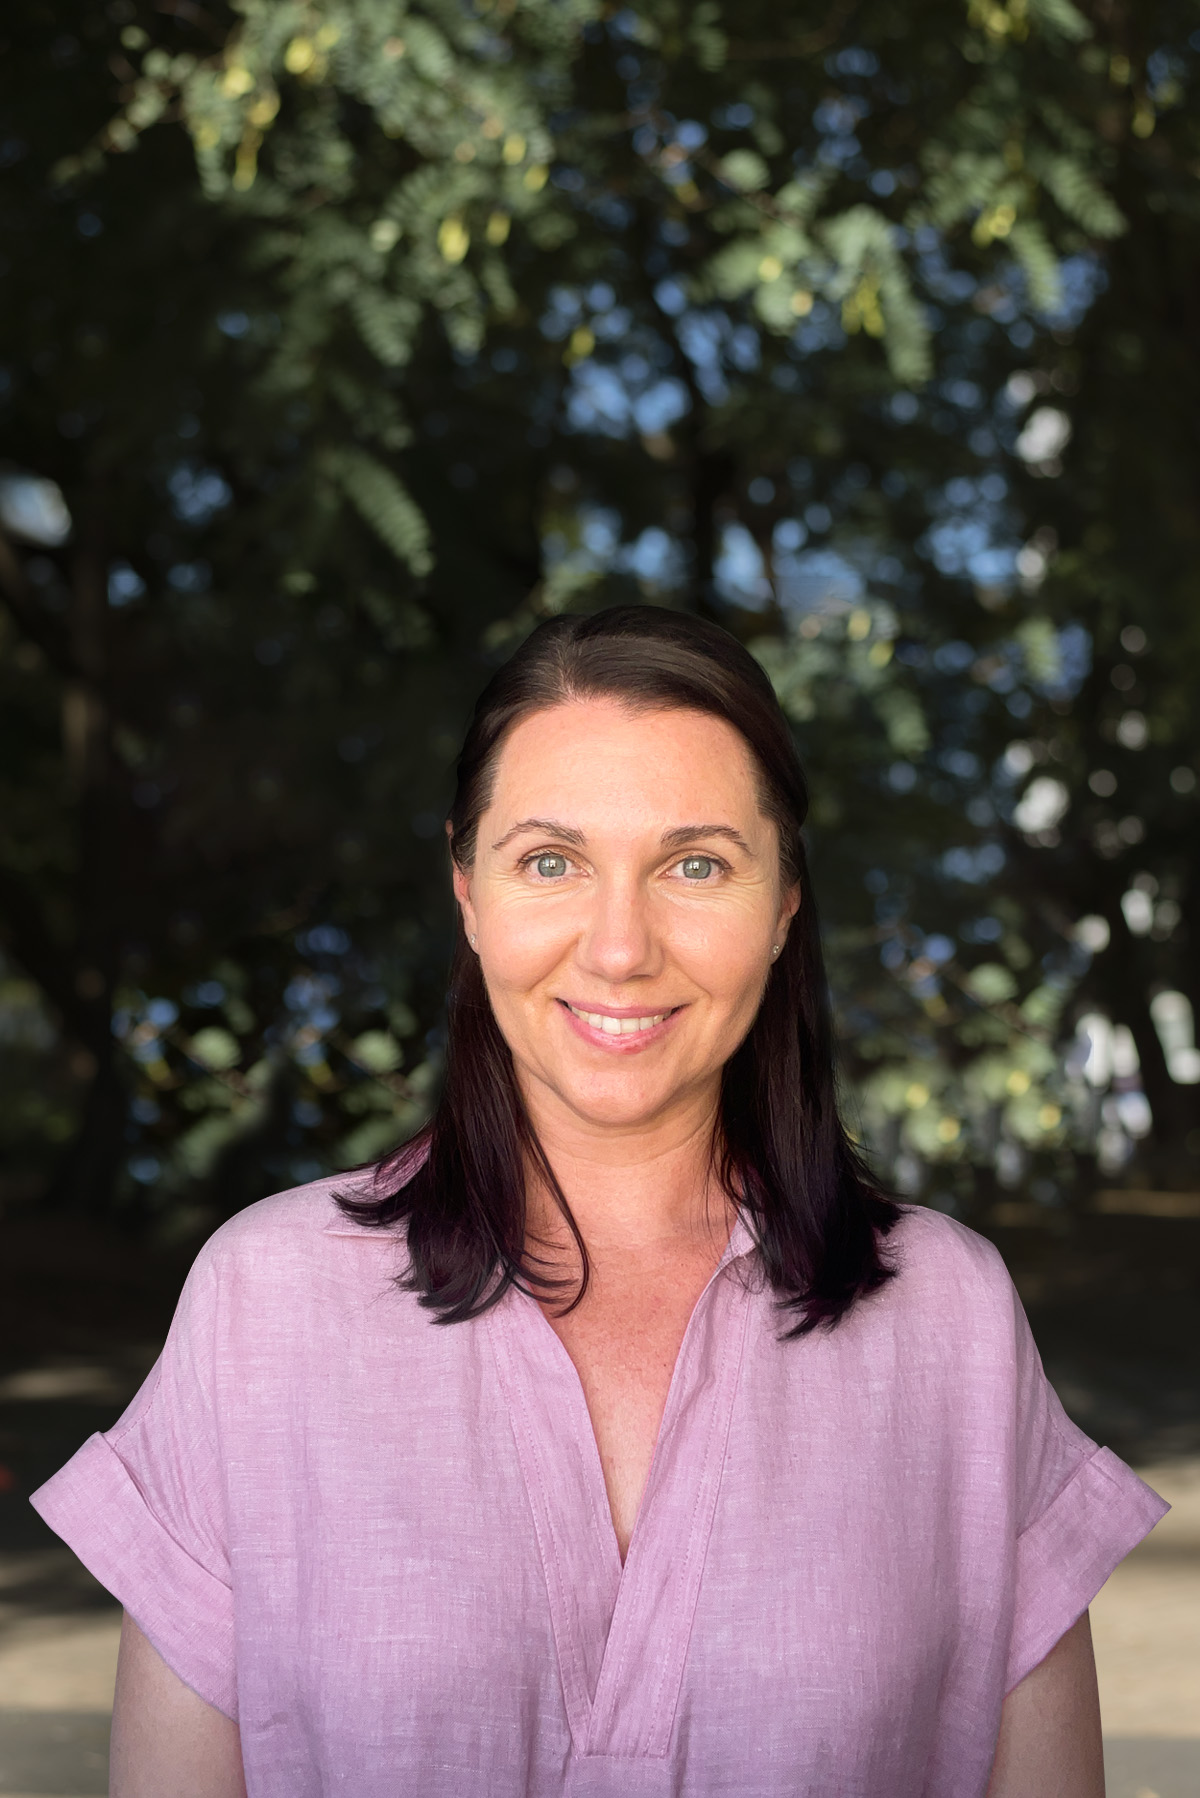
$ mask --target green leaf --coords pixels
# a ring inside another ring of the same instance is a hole
[[[1057,36],[1072,42],[1080,42],[1093,36],[1092,26],[1083,14],[1068,0],[1029,0],[1029,14],[1034,23],[1052,36]]]
[[[211,1026],[200,1030],[192,1037],[190,1047],[195,1058],[205,1066],[215,1071],[225,1071],[236,1067],[241,1058],[241,1050],[237,1039],[229,1032],[219,1027]]]
[[[720,24],[721,8],[717,0],[699,0],[699,4],[690,7],[687,12],[687,41],[701,68],[708,72],[715,72],[725,64],[729,39]]]
[[[1040,172],[1044,185],[1066,214],[1077,222],[1090,234],[1104,238],[1116,237],[1126,230],[1127,222],[1112,198],[1095,180],[1080,162],[1068,156],[1051,158]]]
[[[755,192],[765,187],[769,180],[769,169],[764,159],[755,152],[748,149],[738,149],[723,157],[718,167],[721,178],[738,192]]]
[[[363,450],[345,449],[334,454],[331,460],[335,477],[354,506],[396,556],[418,576],[428,575],[434,565],[428,524],[407,489],[389,469]]]
[[[1062,291],[1059,261],[1042,226],[1034,220],[1024,219],[1015,225],[1007,239],[1028,281],[1030,300],[1036,310],[1047,313],[1055,313],[1062,305]]]
[[[1012,999],[1018,990],[1017,983],[1010,970],[998,962],[982,963],[970,971],[965,983],[972,995],[986,1005],[995,1005]]]
[[[893,685],[879,693],[875,701],[876,708],[885,726],[890,747],[900,756],[910,757],[922,754],[929,744],[929,728],[917,698],[905,688]]]
[[[1052,686],[1060,680],[1062,671],[1062,659],[1057,631],[1051,621],[1044,617],[1031,617],[1020,625],[1015,634],[1023,653],[1026,666],[1033,680],[1047,686]]]
[[[361,286],[354,291],[350,303],[355,320],[364,341],[384,366],[398,368],[407,363],[421,316],[420,306],[413,297],[388,294],[376,288]]]
[[[759,268],[764,252],[762,242],[759,238],[742,238],[728,245],[712,257],[705,272],[704,284],[722,298],[734,299],[756,288],[759,283]]]
[[[429,82],[440,86],[450,82],[457,73],[456,61],[444,36],[429,21],[409,12],[403,19],[402,33],[406,51],[406,60],[410,59],[412,67]]]
[[[398,1043],[389,1031],[372,1030],[364,1033],[354,1040],[352,1047],[355,1061],[373,1074],[385,1074],[395,1071],[402,1063],[402,1052]]]
[[[927,379],[932,369],[928,332],[896,242],[894,226],[871,206],[861,204],[824,223],[818,233],[834,258],[838,270],[831,288],[836,297],[849,299],[859,283],[867,282],[877,297],[890,368],[898,381],[915,384]]]

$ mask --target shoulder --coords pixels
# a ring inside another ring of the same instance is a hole
[[[363,1195],[370,1187],[371,1173],[355,1172],[326,1178],[274,1194],[247,1207],[223,1224],[202,1246],[189,1277],[189,1285],[288,1290],[297,1300],[316,1275],[335,1276],[340,1268],[362,1270],[363,1260],[378,1261],[386,1279],[397,1270],[404,1253],[403,1237],[392,1230],[360,1226],[340,1209],[337,1198]]]
[[[903,1205],[898,1223],[885,1239],[885,1250],[901,1275],[914,1285],[953,1277],[984,1289],[1011,1285],[1003,1258],[993,1243],[975,1231],[939,1211],[920,1205]]]
[[[1003,1335],[1011,1335],[1015,1310],[1019,1303],[1003,1258],[993,1243],[952,1218],[925,1206],[905,1205],[899,1220],[884,1240],[883,1253],[897,1275],[876,1296],[893,1315],[908,1318],[924,1332],[955,1334],[966,1328],[976,1335],[990,1323]]]

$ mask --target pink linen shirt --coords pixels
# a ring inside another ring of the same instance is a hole
[[[1168,1508],[1130,1470],[1069,1423],[1046,1379],[1004,1264],[990,1243],[937,1213],[910,1207],[888,1241],[900,1275],[833,1329],[790,1342],[741,1224],[687,1326],[627,1561],[621,1565],[583,1391],[568,1355],[534,1301],[514,1292],[474,1322],[444,1326],[390,1283],[403,1257],[397,1237],[350,1223],[331,1200],[342,1179],[280,1195],[239,1214],[205,1245],[188,1280],[163,1356],[116,1428],[91,1440],[33,1499],[41,1514],[122,1603],[173,1670],[204,1699],[239,1722],[249,1798],[983,1798],[1004,1697],[1081,1614],[1113,1568]]]

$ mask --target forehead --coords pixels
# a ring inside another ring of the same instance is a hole
[[[538,816],[586,827],[587,821],[670,827],[686,823],[723,822],[745,826],[761,818],[756,767],[747,743],[732,725],[706,713],[675,708],[635,709],[609,698],[571,700],[529,715],[514,727],[500,749],[488,811],[497,819]]]

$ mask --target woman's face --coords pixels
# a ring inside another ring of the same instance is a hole
[[[529,716],[515,727],[500,750],[491,801],[480,822],[474,866],[455,872],[455,888],[495,1012],[535,1120],[565,1107],[578,1125],[623,1130],[654,1126],[675,1111],[713,1104],[722,1067],[750,1029],[773,958],[799,902],[798,890],[782,891],[776,826],[760,809],[751,754],[741,736],[723,720],[686,710],[634,711],[609,698],[567,702]]]

